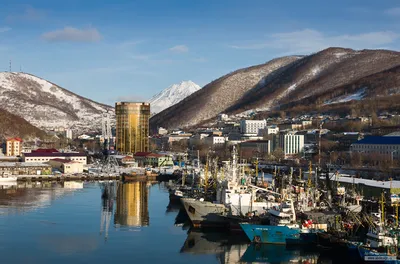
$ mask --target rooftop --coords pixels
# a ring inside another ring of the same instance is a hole
[[[40,149],[32,150],[32,153],[56,153],[60,152],[58,150],[53,148],[51,149],[44,149],[38,148]]]
[[[23,167],[49,167],[50,165],[45,163],[33,162],[0,162],[0,167],[18,167],[16,166]]]
[[[400,136],[368,136],[363,139],[356,142],[353,144],[370,144],[391,145],[396,145],[400,144]]]
[[[7,141],[17,141],[22,142],[22,139],[18,137],[13,137],[15,138],[8,138]]]
[[[86,154],[82,153],[74,152],[64,152],[66,153],[58,152],[54,153],[42,152],[37,152],[35,153],[24,153],[22,154],[26,157],[86,157]]]
[[[152,153],[150,152],[137,152],[133,155],[136,157],[145,157],[150,154]]]
[[[56,161],[62,163],[74,163],[74,161],[70,160],[63,159],[57,158],[55,159],[50,160],[52,161]]]

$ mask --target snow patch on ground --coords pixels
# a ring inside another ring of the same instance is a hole
[[[363,99],[365,95],[366,89],[364,88],[362,89],[361,89],[355,93],[348,95],[339,96],[339,97],[327,101],[326,100],[324,104],[326,105],[338,103],[342,103],[351,101],[355,100],[358,101]]]
[[[338,52],[334,54],[336,58],[340,58],[347,55],[349,53],[345,52]]]
[[[318,75],[321,70],[319,66],[314,67],[311,71],[312,75],[316,76],[317,75]]]

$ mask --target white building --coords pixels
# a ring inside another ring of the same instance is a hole
[[[292,133],[280,134],[279,137],[279,146],[283,151],[285,155],[285,157],[297,154],[302,152],[304,148],[304,135],[300,135]]]
[[[240,130],[241,134],[246,135],[258,135],[260,129],[265,129],[267,126],[267,121],[265,120],[241,120],[240,125]]]
[[[204,138],[205,143],[208,145],[220,145],[225,143],[226,141],[226,137],[220,136],[211,135],[208,137]]]
[[[65,137],[72,140],[73,136],[72,131],[71,129],[66,129],[65,132]]]
[[[278,134],[279,132],[279,127],[277,126],[269,126],[265,128],[259,130],[259,134],[257,135],[262,136],[274,134]]]
[[[158,130],[158,134],[160,135],[164,135],[168,134],[168,130],[164,128],[160,127]]]
[[[53,159],[63,159],[82,163],[84,165],[88,164],[87,163],[87,158],[85,154],[84,153],[72,152],[57,152],[59,151],[54,152],[50,150],[39,150],[33,151],[30,153],[23,153],[23,161],[26,162],[47,162]]]
[[[224,113],[218,115],[218,121],[226,121],[230,118],[229,117],[227,114],[222,114]]]

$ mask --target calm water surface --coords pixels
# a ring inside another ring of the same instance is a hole
[[[188,226],[179,224],[186,219],[177,205],[172,206],[169,202],[168,192],[164,184],[139,182],[124,184],[116,182],[98,183],[71,183],[61,184],[0,186],[0,249],[1,263],[117,263],[129,262],[136,263],[233,263],[259,262],[280,263],[333,263],[328,259],[321,257],[320,253],[291,250],[278,246],[265,246],[256,248],[249,246],[246,240],[238,236],[231,236],[215,233],[202,233],[198,231],[188,231]]]

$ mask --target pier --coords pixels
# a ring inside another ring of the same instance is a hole
[[[67,175],[63,176],[49,175],[21,175],[17,176],[17,181],[19,182],[40,181],[55,181],[59,182],[70,181],[86,181],[107,180],[120,180],[122,177],[119,175],[87,175],[84,174],[80,175]]]

